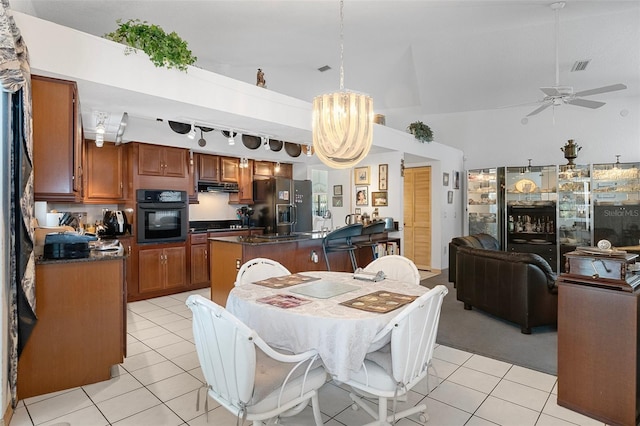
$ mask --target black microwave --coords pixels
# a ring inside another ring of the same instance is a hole
[[[188,200],[186,191],[146,189],[139,189],[136,194],[137,204],[137,227],[136,231],[138,243],[157,243],[186,241],[188,233]]]

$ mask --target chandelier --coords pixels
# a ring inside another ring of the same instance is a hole
[[[369,152],[372,144],[373,128],[373,99],[367,95],[349,92],[344,89],[344,67],[343,0],[340,0],[340,91],[315,97],[313,103],[313,116],[312,131],[314,151],[322,162],[332,168],[349,168],[361,161]]]

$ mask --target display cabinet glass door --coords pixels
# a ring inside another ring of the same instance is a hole
[[[615,163],[607,164],[594,164],[592,174],[592,185],[594,208],[593,212],[594,230],[594,244],[603,239],[609,240],[613,247],[622,248],[633,251],[640,251],[640,163]]]
[[[591,188],[590,167],[586,165],[575,165],[573,166],[561,166],[558,175],[558,240],[560,252],[560,272],[565,272],[565,261],[564,254],[573,251],[576,247],[593,245],[592,236],[591,201]]]
[[[467,213],[468,235],[483,233],[489,234],[498,240],[502,247],[503,239],[502,213],[504,206],[502,195],[499,189],[504,179],[504,168],[493,168],[489,169],[479,169],[467,171]]]
[[[505,181],[507,226],[506,239],[506,247],[507,251],[534,253],[539,254],[548,261],[552,269],[556,272],[558,266],[556,222],[557,182],[557,166],[526,166],[524,167],[507,167]]]

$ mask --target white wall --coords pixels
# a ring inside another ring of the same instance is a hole
[[[527,159],[532,158],[532,165],[546,165],[567,164],[560,148],[571,138],[581,147],[576,164],[591,164],[616,162],[615,154],[621,154],[620,162],[640,162],[640,97],[612,97],[605,106],[595,110],[567,105],[557,107],[554,111],[550,108],[535,116],[529,118],[527,124],[521,124],[522,118],[531,111],[530,107],[429,116],[424,119],[434,130],[439,142],[464,150],[465,169],[482,168],[500,166],[518,166],[527,164]]]

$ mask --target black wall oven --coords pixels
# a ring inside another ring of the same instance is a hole
[[[137,204],[137,227],[136,231],[138,243],[154,243],[186,241],[188,230],[187,191],[144,189],[138,189],[136,194]]]

